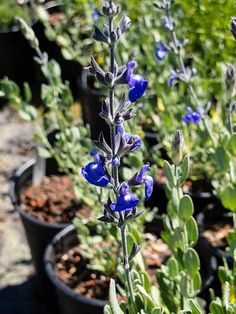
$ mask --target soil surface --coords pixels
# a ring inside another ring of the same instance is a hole
[[[226,238],[230,230],[232,230],[232,224],[231,224],[227,221],[223,221],[221,222],[215,223],[211,225],[205,227],[205,229],[203,233],[203,235],[211,244],[213,246],[217,248],[224,249],[227,247],[227,242]]]
[[[91,271],[86,269],[86,265],[89,261],[81,257],[81,251],[79,246],[76,246],[63,255],[58,254],[57,258],[56,271],[57,276],[68,286],[76,292],[89,298],[97,298],[103,300],[108,300],[109,279],[100,273],[95,271]]]
[[[58,277],[68,286],[75,291],[89,298],[95,298],[103,300],[108,300],[109,282],[109,278],[98,272],[86,269],[87,260],[82,257],[80,247],[77,246],[72,248],[67,252],[63,254],[58,253],[57,258],[56,268],[55,270]],[[142,253],[147,263],[148,271],[154,284],[156,281],[156,269],[160,268],[160,267],[171,254],[171,253],[168,247],[162,240],[157,238],[155,235],[147,233],[145,237],[146,244],[142,250]],[[118,295],[119,301],[122,297]]]
[[[82,217],[87,218],[90,216],[91,208],[83,206],[76,201],[73,187],[73,183],[69,177],[64,175],[52,175],[52,176],[44,178],[40,185],[36,186],[30,186],[21,194],[20,201],[22,209],[32,216],[42,221],[53,223],[70,223],[74,217]]]

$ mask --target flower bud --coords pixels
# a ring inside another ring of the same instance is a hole
[[[114,16],[118,14],[120,10],[119,6],[115,5],[113,2],[107,3],[109,2],[105,1],[102,8],[102,13],[108,17],[110,17]]]
[[[230,96],[232,96],[234,92],[235,84],[236,80],[235,79],[235,71],[234,67],[230,64],[227,68],[225,76],[225,83],[227,91]]]
[[[229,29],[230,27],[230,30],[233,35],[235,40],[236,40],[236,17],[231,17],[230,24]]]
[[[174,137],[172,141],[172,160],[176,166],[177,165],[180,164],[183,158],[184,146],[184,138],[182,132],[179,130],[177,130]]]

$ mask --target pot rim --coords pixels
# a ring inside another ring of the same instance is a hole
[[[78,293],[74,292],[74,290],[70,288],[60,280],[58,276],[56,275],[54,270],[53,263],[50,259],[54,251],[55,245],[63,238],[69,235],[74,233],[76,229],[75,229],[74,225],[69,225],[64,229],[53,237],[52,241],[50,242],[46,248],[43,261],[46,272],[48,276],[51,281],[56,287],[58,289],[62,292],[66,294],[68,296],[82,303],[96,306],[103,307],[107,304],[107,302],[96,298],[90,298],[90,299]]]
[[[44,227],[58,230],[58,231],[71,225],[71,224],[64,223],[60,224],[46,222],[35,218],[27,214],[21,207],[17,200],[16,191],[16,185],[17,181],[21,175],[23,175],[24,172],[30,168],[32,168],[36,162],[36,158],[32,158],[26,162],[13,172],[9,179],[9,188],[8,193],[12,203],[16,211],[27,220],[31,222],[34,225],[40,225]]]

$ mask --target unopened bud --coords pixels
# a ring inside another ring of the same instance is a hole
[[[184,138],[182,132],[179,130],[177,130],[172,141],[172,160],[175,165],[176,165],[180,164],[183,158],[184,146]]]
[[[105,1],[102,8],[102,13],[107,16],[110,17],[114,16],[118,14],[120,9],[119,6],[116,5],[112,2],[108,3],[110,2]]]
[[[235,70],[233,66],[231,65],[230,64],[227,68],[227,70],[225,76],[225,83],[227,91],[230,95],[231,96],[233,95],[235,86],[236,79],[235,78]]]
[[[230,24],[229,29],[230,27],[230,30],[233,35],[235,40],[236,40],[236,17],[231,17]]]

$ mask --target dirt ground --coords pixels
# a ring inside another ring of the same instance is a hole
[[[22,120],[15,111],[6,106],[0,109],[0,314],[36,314],[47,313],[47,311],[40,309],[42,307],[37,296],[36,285],[36,281],[33,268],[31,262],[31,256],[24,232],[18,213],[15,212],[8,195],[8,179],[13,170],[20,166],[34,155],[33,133],[33,127],[31,123]]]

